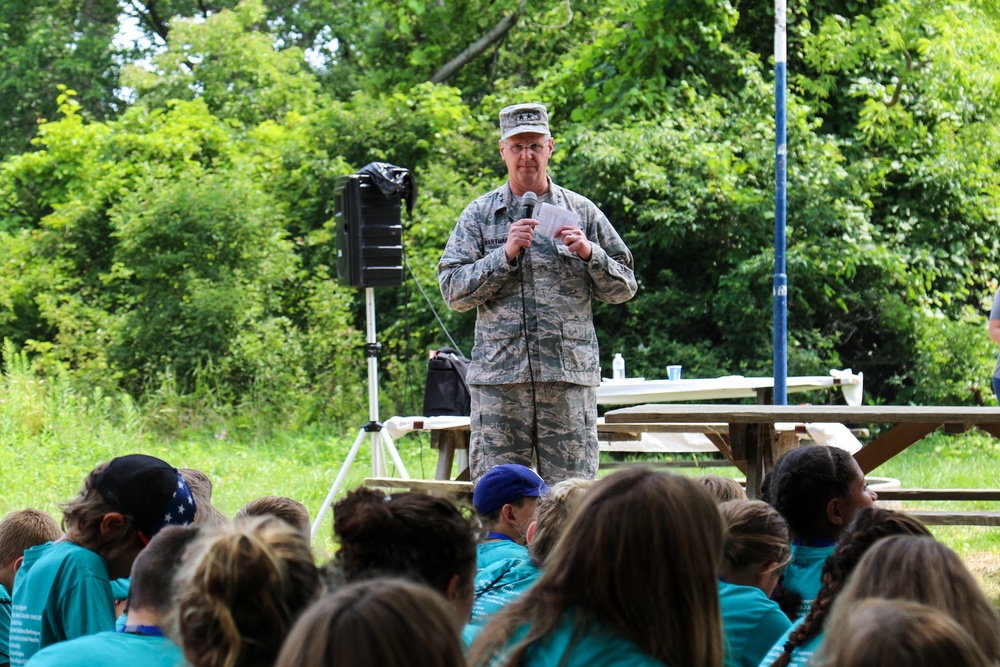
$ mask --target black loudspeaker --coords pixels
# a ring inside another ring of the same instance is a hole
[[[351,287],[399,287],[403,281],[402,250],[401,196],[397,194],[385,196],[369,174],[352,174],[336,178],[334,195],[338,280],[341,285]]]

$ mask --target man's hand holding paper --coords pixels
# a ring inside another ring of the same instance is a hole
[[[583,231],[579,226],[580,218],[578,213],[543,202],[538,209],[535,216],[538,221],[535,233],[551,237],[560,241],[572,252],[576,253],[582,260],[589,261],[591,254],[590,243]]]

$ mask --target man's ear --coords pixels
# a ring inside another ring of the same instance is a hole
[[[23,562],[23,555],[16,558],[13,563],[13,572],[16,574],[20,568]]]
[[[527,528],[525,536],[526,540],[529,544],[533,542],[537,527],[537,521],[532,521]]]
[[[126,524],[126,519],[121,513],[113,512],[105,514],[101,521],[100,528],[101,534],[106,536],[118,530]]]

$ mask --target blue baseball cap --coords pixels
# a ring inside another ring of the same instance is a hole
[[[473,497],[473,504],[479,515],[486,515],[505,505],[523,497],[539,497],[549,493],[549,487],[532,469],[519,464],[502,464],[494,467],[487,471],[475,486]]]

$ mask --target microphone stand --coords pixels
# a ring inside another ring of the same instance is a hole
[[[367,339],[366,350],[368,375],[369,421],[361,427],[353,444],[338,474],[311,527],[311,536],[314,541],[322,525],[323,519],[331,506],[353,463],[367,434],[371,445],[372,477],[386,477],[386,467],[384,447],[390,456],[401,478],[405,480],[410,479],[392,439],[385,427],[379,420],[378,391],[378,353],[381,347],[376,338],[374,292],[373,287],[366,287],[366,331]]]

